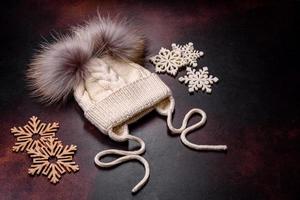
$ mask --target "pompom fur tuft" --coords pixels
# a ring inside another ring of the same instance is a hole
[[[97,17],[84,25],[73,28],[69,35],[60,37],[52,44],[43,45],[42,48],[33,58],[26,75],[28,80],[29,86],[32,91],[33,95],[39,98],[44,103],[50,104],[63,101],[69,96],[73,89],[84,77],[86,65],[91,58],[96,57],[100,58],[105,55],[109,55],[116,59],[143,64],[144,56],[145,43],[143,35],[137,29],[130,26],[126,20],[121,21],[108,18]]]

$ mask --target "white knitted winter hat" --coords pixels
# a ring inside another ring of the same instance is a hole
[[[60,37],[52,44],[45,44],[42,49],[34,58],[28,69],[27,76],[34,95],[40,97],[41,101],[51,104],[64,100],[72,93],[83,111],[86,118],[102,132],[114,140],[119,142],[131,140],[138,142],[141,146],[139,150],[133,151],[125,151],[112,149],[99,152],[95,157],[95,163],[101,167],[110,167],[129,160],[138,160],[145,166],[145,177],[132,189],[132,193],[137,191],[147,182],[149,175],[149,166],[147,162],[141,155],[145,150],[145,143],[139,138],[128,133],[128,125],[136,121],[155,108],[162,115],[167,116],[167,125],[173,133],[181,134],[181,141],[190,148],[201,150],[227,150],[225,145],[197,145],[190,142],[186,139],[186,135],[191,131],[198,128],[206,122],[206,114],[200,109],[192,109],[186,115],[180,128],[174,128],[172,124],[172,115],[175,104],[170,90],[157,75],[142,67],[144,52],[144,39],[137,29],[133,28],[127,22],[98,17],[97,19],[90,21],[83,26],[73,28],[70,35]],[[187,126],[188,119],[195,113],[201,115],[201,120],[193,125]],[[100,161],[101,157],[113,154],[122,156],[115,160],[107,163]]]

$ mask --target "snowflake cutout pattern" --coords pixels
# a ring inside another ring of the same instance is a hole
[[[41,121],[36,117],[34,116],[30,118],[30,120],[26,125],[22,127],[15,127],[11,128],[11,133],[16,137],[16,141],[12,149],[15,152],[23,151],[25,150],[27,151],[34,148],[43,146],[44,142],[50,137],[55,137],[55,135],[59,127],[59,124],[55,122],[46,124],[47,123],[41,123]]]
[[[212,84],[218,82],[219,79],[216,77],[211,76],[213,75],[209,75],[208,68],[206,67],[204,67],[198,71],[195,70],[190,67],[187,67],[186,72],[187,70],[187,75],[184,76],[177,79],[181,82],[185,82],[183,83],[188,84],[188,91],[191,93],[197,91],[201,89],[203,91],[207,93],[211,93],[212,90],[211,87]]]
[[[76,145],[70,145],[63,146],[62,143],[54,138],[49,138],[44,144],[44,146],[29,150],[28,153],[33,160],[32,164],[28,170],[28,174],[33,175],[40,175],[41,173],[46,176],[47,176],[51,183],[55,184],[58,183],[62,175],[67,171],[68,173],[75,172],[79,170],[79,166],[73,161],[73,156],[77,149]]]
[[[181,55],[184,61],[184,65],[193,66],[191,67],[196,67],[197,65],[197,59],[204,55],[205,54],[201,51],[195,50],[192,42],[188,42],[190,43],[183,45],[179,45],[174,43],[171,45],[173,50],[176,50],[181,52]]]
[[[161,48],[158,55],[154,56],[155,57],[150,58],[150,60],[155,66],[155,71],[158,73],[167,73],[174,76],[177,74],[179,68],[183,66],[184,66],[184,61],[181,55],[181,52],[177,50],[171,50],[171,51],[165,48]]]

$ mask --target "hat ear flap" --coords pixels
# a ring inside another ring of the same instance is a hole
[[[120,142],[127,141],[128,139],[129,131],[128,126],[127,124],[124,124],[120,125],[116,127],[115,127],[108,131],[108,133],[109,137],[115,141]]]
[[[160,114],[164,116],[166,116],[170,113],[173,113],[175,106],[175,102],[173,97],[171,96],[169,96],[169,97],[165,99],[158,104],[156,106],[156,111]]]

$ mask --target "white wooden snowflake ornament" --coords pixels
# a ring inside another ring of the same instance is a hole
[[[203,67],[203,68],[196,71],[196,69],[192,69],[191,67],[187,67],[186,69],[187,73],[188,74],[178,79],[181,82],[185,82],[183,83],[188,84],[188,91],[192,93],[193,92],[200,90],[207,93],[211,93],[212,90],[211,87],[212,84],[218,82],[219,79],[216,77],[211,76],[213,75],[209,75],[208,69],[207,67]]]
[[[191,67],[196,67],[197,65],[197,59],[204,55],[205,54],[201,51],[195,50],[192,42],[188,42],[190,43],[183,45],[179,45],[174,43],[170,46],[172,46],[172,50],[177,50],[181,52],[181,55],[184,61],[184,65],[193,66]]]
[[[158,73],[167,73],[174,76],[177,74],[179,68],[183,66],[184,66],[184,61],[181,55],[181,52],[177,50],[169,50],[165,48],[161,48],[158,55],[155,56],[150,58],[150,60],[155,66],[155,71]]]

